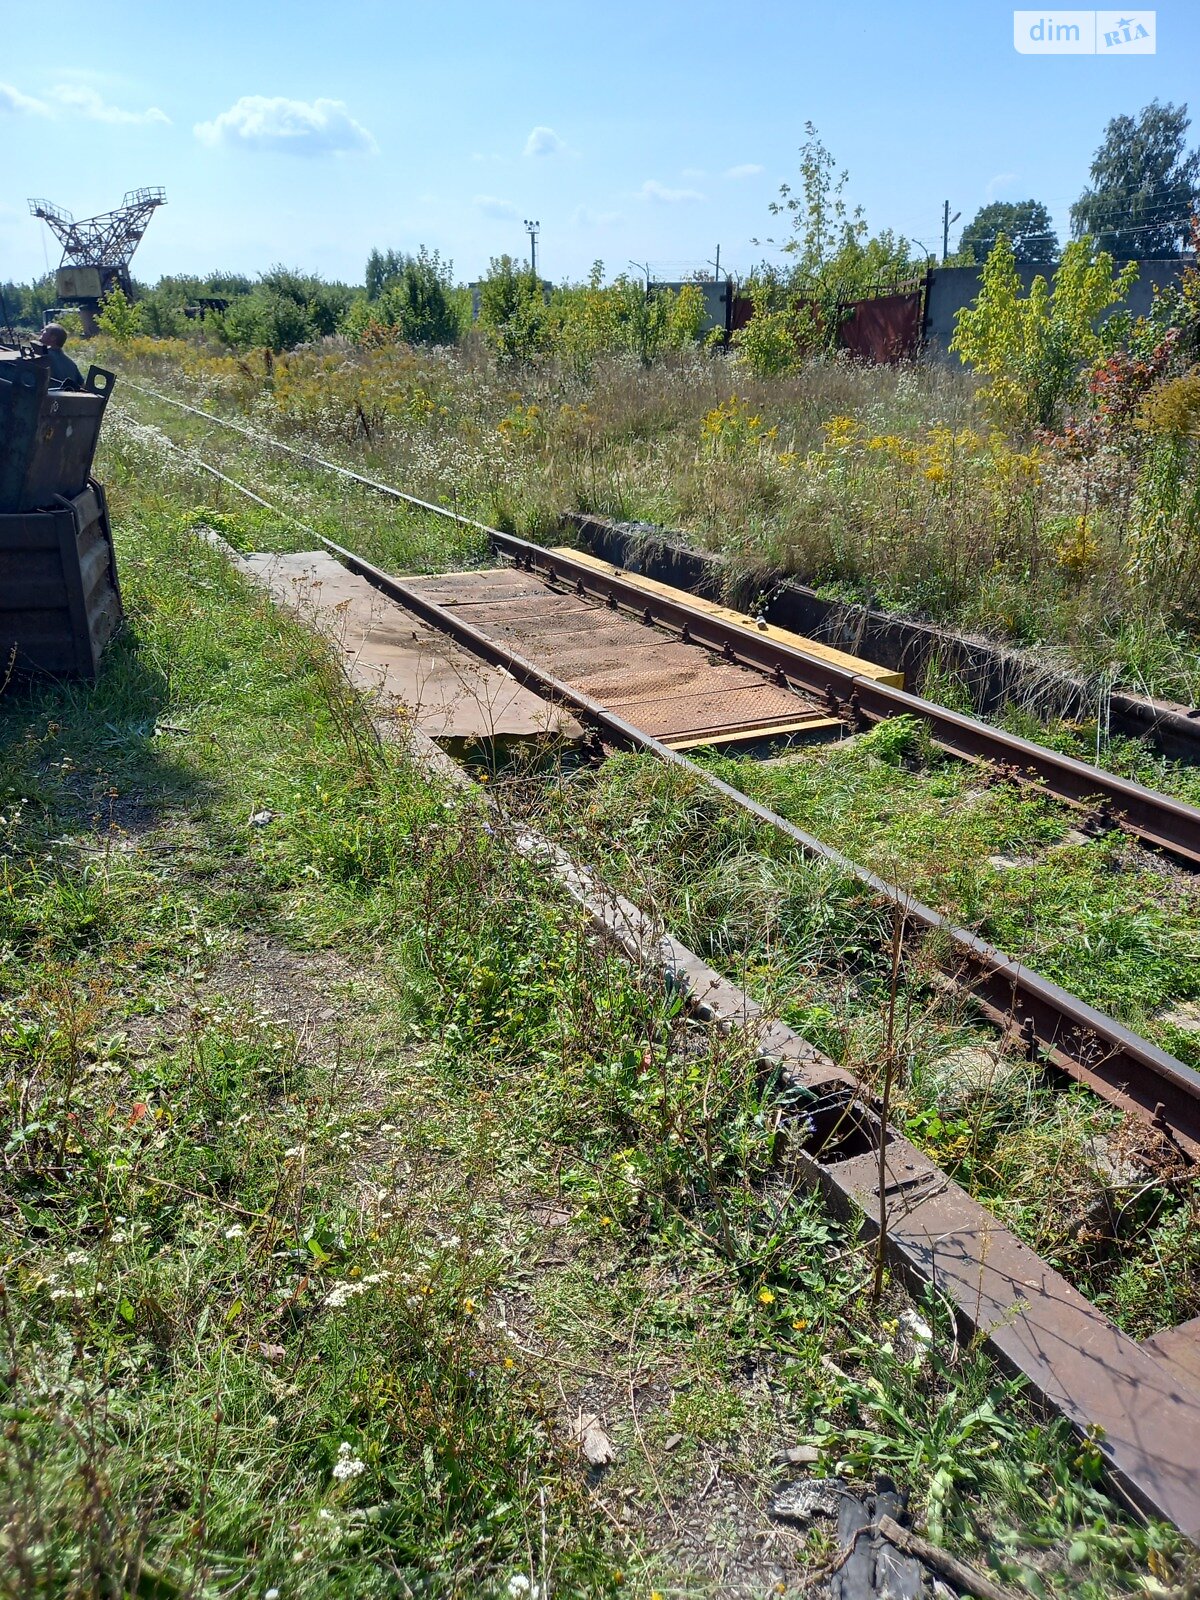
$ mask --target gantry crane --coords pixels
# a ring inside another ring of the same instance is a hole
[[[155,185],[126,192],[121,206],[110,212],[77,221],[69,211],[38,198],[29,200],[31,214],[45,221],[63,246],[63,257],[56,275],[56,295],[60,300],[79,306],[86,332],[94,331],[94,318],[100,299],[118,285],[127,296],[133,294],[129,263],[155,209],[166,203],[165,189]]]

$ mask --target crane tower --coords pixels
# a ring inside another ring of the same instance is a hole
[[[76,220],[70,212],[43,199],[30,199],[30,214],[44,220],[63,246],[63,256],[56,275],[56,294],[60,300],[79,305],[86,332],[94,331],[94,318],[100,299],[118,285],[128,297],[132,292],[129,263],[155,209],[166,203],[165,191],[160,185],[127,191],[119,208],[90,218]]]

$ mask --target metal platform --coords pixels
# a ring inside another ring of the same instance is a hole
[[[822,702],[672,633],[608,607],[601,601],[510,567],[403,580],[408,591],[448,610],[505,647],[545,666],[553,676],[576,688],[675,749],[817,735],[842,726]]]
[[[488,665],[429,627],[324,551],[289,554],[253,554],[234,557],[239,568],[280,602],[319,627],[337,649],[351,681],[385,707],[405,707],[421,731],[446,744],[497,742],[504,744],[544,740],[577,742],[583,729],[567,709],[554,706],[498,668]]]

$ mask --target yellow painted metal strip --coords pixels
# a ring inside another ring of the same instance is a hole
[[[809,656],[892,687],[904,688],[904,674],[770,624],[761,624],[748,615],[685,591],[679,590],[643,575],[619,568],[574,547],[556,547],[555,552],[602,572],[610,573],[648,593],[658,593],[693,609],[753,630],[777,642],[785,644]]]
[[[809,719],[783,723],[744,727],[728,732],[703,736],[664,740],[668,747],[679,752],[709,748],[718,748],[725,745],[788,737],[792,735],[815,733],[834,728],[845,728],[840,719],[831,717],[814,717]]]

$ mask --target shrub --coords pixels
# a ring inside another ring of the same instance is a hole
[[[349,308],[353,292],[343,284],[330,284],[316,276],[307,276],[278,266],[263,276],[250,293],[235,300],[226,311],[212,320],[218,334],[236,348],[266,347],[278,353],[302,343],[337,332]]]
[[[366,299],[356,301],[347,320],[347,332],[358,334],[368,325],[376,324],[391,331],[393,337],[411,344],[452,344],[461,332],[459,307],[453,281],[452,262],[443,262],[437,250],[429,251],[422,245],[415,256],[388,252],[386,259],[374,251],[368,262]]]
[[[817,322],[811,309],[801,305],[789,295],[774,275],[753,277],[748,286],[753,309],[751,320],[732,337],[735,348],[752,371],[759,377],[773,377],[796,371],[819,343]]]
[[[1083,370],[1094,363],[1115,339],[1121,324],[1105,333],[1096,326],[1105,312],[1124,298],[1137,277],[1137,263],[1129,263],[1117,273],[1111,255],[1103,251],[1093,258],[1090,238],[1072,242],[1065,249],[1051,288],[1042,274],[1035,276],[1028,295],[1022,296],[1013,247],[1002,233],[986,260],[978,297],[958,313],[951,349],[991,380],[986,395],[995,413],[1015,426],[1051,426],[1060,418],[1066,402],[1081,393]]]
[[[540,281],[506,254],[491,260],[488,275],[480,284],[479,322],[489,342],[501,358],[508,360],[529,360],[541,352],[545,344],[547,312],[543,287]]]
[[[100,330],[120,345],[126,344],[142,330],[142,309],[128,299],[119,285],[115,285],[100,303],[97,321]]]

